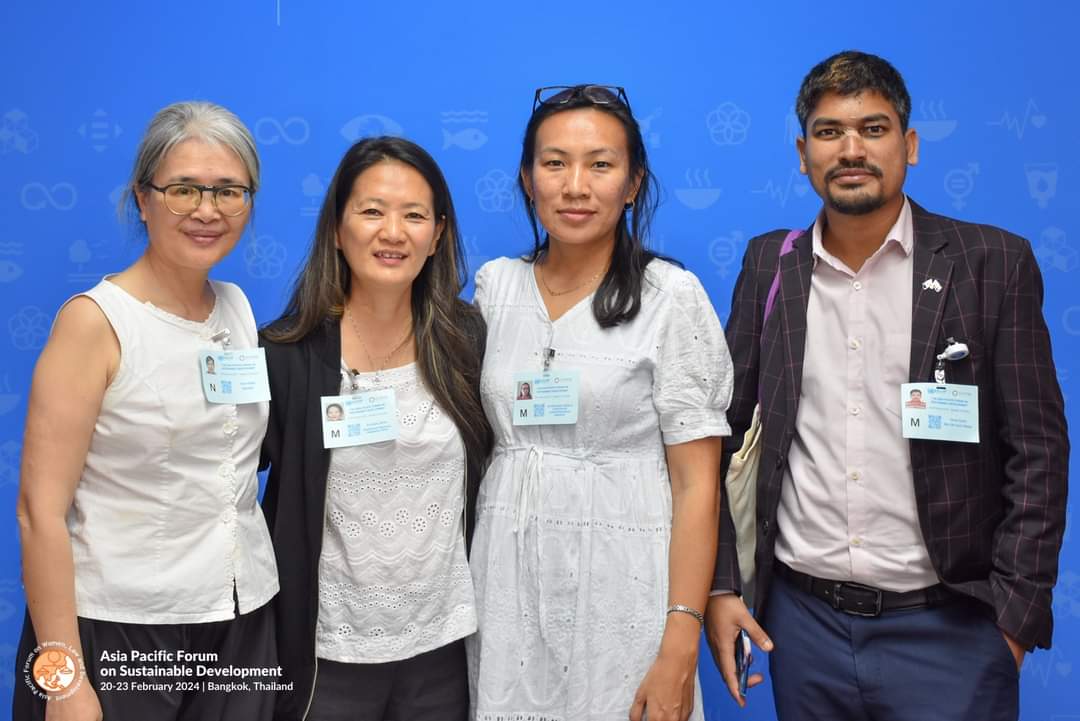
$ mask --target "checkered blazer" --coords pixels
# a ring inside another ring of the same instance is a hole
[[[994,609],[998,625],[1027,647],[1049,647],[1052,634],[1051,598],[1065,523],[1069,445],[1063,403],[1051,354],[1050,337],[1042,314],[1043,282],[1028,241],[1002,230],[934,215],[912,203],[915,236],[910,381],[931,383],[935,357],[950,336],[968,343],[970,357],[949,364],[949,382],[978,385],[980,392],[980,444],[910,440],[912,474],[922,534],[938,577],[951,589],[983,601]],[[735,369],[734,390],[728,416],[736,440],[748,429],[760,393],[763,430],[761,459],[757,490],[756,613],[760,619],[768,602],[775,543],[777,509],[800,396],[809,294],[813,261],[810,229],[796,242],[794,251],[779,259],[779,248],[787,231],[776,230],[750,241],[734,292],[726,334]],[[713,589],[740,590],[734,529],[724,497]],[[780,259],[780,294],[763,333],[762,324],[765,300]],[[921,287],[928,277],[941,281],[941,292]]]

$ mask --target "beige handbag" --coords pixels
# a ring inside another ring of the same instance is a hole
[[[747,608],[753,606],[753,594],[756,542],[756,481],[760,460],[760,405],[755,405],[752,422],[744,437],[742,446],[731,458],[725,481],[729,506],[736,532],[738,560],[742,582],[742,597]]]
[[[741,579],[743,601],[748,608],[753,606],[755,571],[757,478],[760,461],[762,428],[760,402],[755,406],[751,424],[743,437],[742,446],[732,456],[725,479],[729,509],[735,527],[737,555]],[[780,287],[779,261],[767,298],[762,325],[762,332],[774,306]],[[794,249],[794,241],[803,234],[804,230],[792,230],[786,236],[778,253],[781,258]]]

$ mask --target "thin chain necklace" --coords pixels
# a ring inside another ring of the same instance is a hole
[[[607,271],[608,266],[606,266],[583,282],[567,290],[557,292],[553,290],[547,282],[544,272],[544,265],[538,264],[540,279],[542,284],[550,296],[555,297],[566,295],[585,287],[593,283]]]
[[[374,369],[374,380],[377,385],[380,381],[379,375],[386,367],[390,361],[412,336],[413,331],[411,321],[405,333],[401,339],[391,351],[382,360],[380,364],[376,364],[365,343],[362,336],[358,325],[350,309],[347,305],[345,310],[354,332],[364,351],[370,366]]]

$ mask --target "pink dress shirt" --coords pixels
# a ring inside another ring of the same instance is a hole
[[[908,441],[901,436],[900,385],[908,381],[911,337],[914,232],[910,205],[906,198],[900,216],[876,251],[856,273],[822,247],[823,213],[813,227],[814,266],[807,312],[807,333],[799,408],[777,515],[776,558],[797,571],[828,579],[856,582],[892,591],[908,591],[938,583],[919,527]]]

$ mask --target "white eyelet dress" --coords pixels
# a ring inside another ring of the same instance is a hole
[[[696,276],[658,259],[648,265],[640,313],[632,322],[602,330],[593,315],[591,295],[554,322],[549,321],[530,263],[504,258],[485,264],[476,277],[476,300],[487,322],[488,334],[481,390],[497,441],[491,463],[481,483],[471,564],[477,596],[479,631],[468,642],[473,713],[477,721],[626,721],[636,690],[656,657],[665,623],[672,502],[663,446],[731,433],[724,417],[733,384],[731,363],[719,321]],[[511,422],[516,372],[540,372],[542,347],[557,349],[551,370],[576,369],[580,372],[579,418],[576,425],[514,427]],[[692,718],[703,719],[699,689]]]

